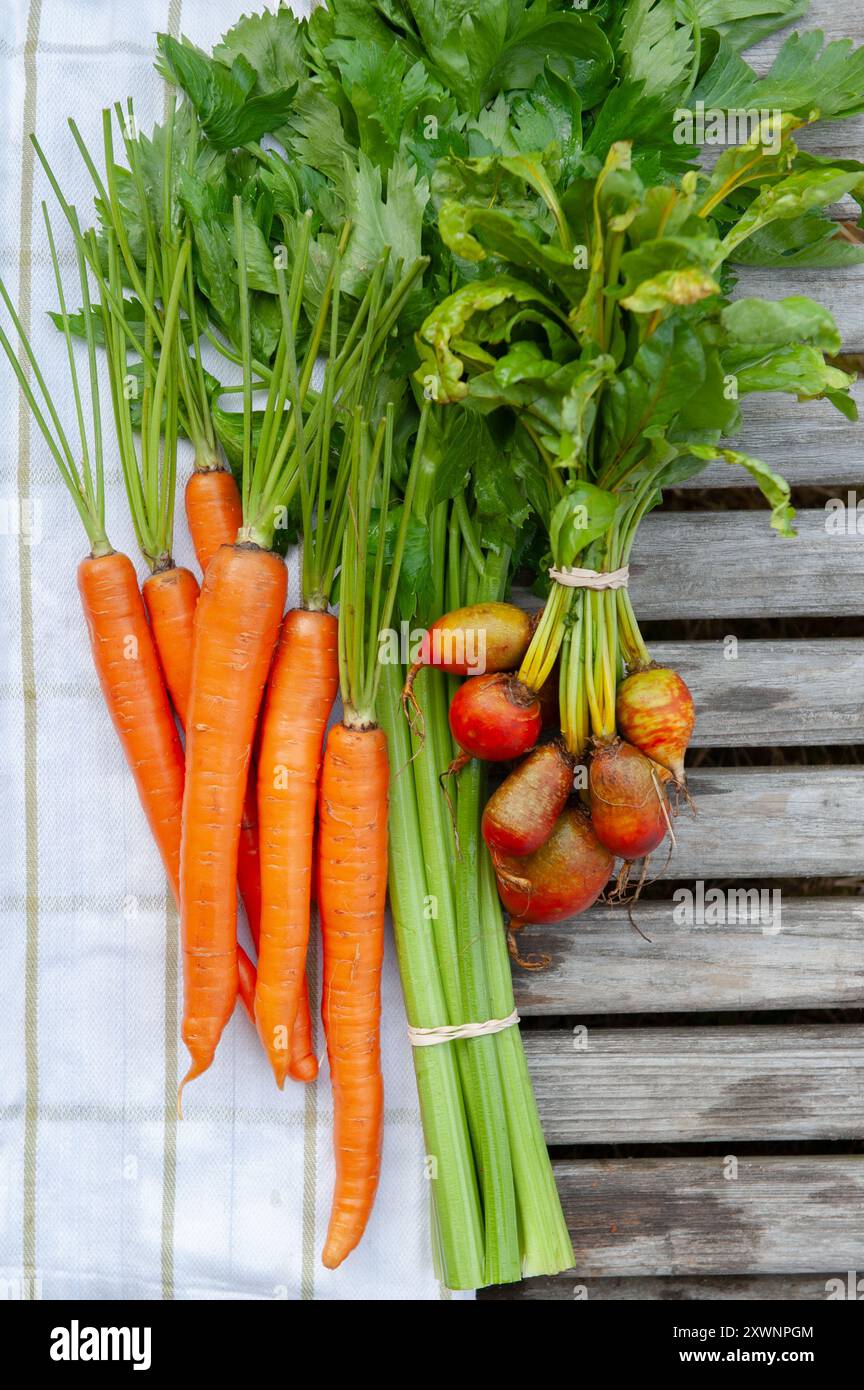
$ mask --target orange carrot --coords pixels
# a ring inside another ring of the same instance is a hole
[[[143,585],[143,593],[166,684],[181,725],[185,731],[191,682],[195,610],[200,592],[197,580],[188,570],[173,566],[150,575]],[[260,916],[260,883],[256,801],[254,787],[250,784],[245,798],[238,855],[238,882],[252,933],[257,946]]]
[[[353,728],[339,724],[328,735],[320,786],[320,906],[323,940],[323,982],[322,1005],[334,1099],[334,1138],[336,1182],[328,1232],[322,1258],[326,1268],[336,1268],[360,1241],[371,1210],[379,1181],[383,1123],[383,1086],[380,1063],[380,979],[383,956],[385,899],[387,884],[387,817],[389,770],[386,737],[379,728]]]
[[[312,1028],[308,992],[305,985],[296,1016],[292,1037],[290,1074],[294,1079],[306,1083],[314,1081],[318,1073],[318,1062],[312,1048]],[[255,1023],[254,1005],[256,982],[256,968],[243,949],[238,947],[237,956],[240,999],[251,1022]]]
[[[78,567],[78,586],[89,632],[93,658],[107,706],[137,786],[139,796],[176,895],[179,881],[180,823],[184,776],[184,758],[134,567],[126,554],[114,552],[84,559]]]
[[[238,845],[238,867],[237,872],[238,886],[255,946],[257,951],[260,931],[261,906],[260,859],[257,806],[255,791],[255,765],[251,762],[244,798]]]
[[[143,593],[160,662],[173,704],[181,724],[185,728],[191,679],[194,614],[199,595],[198,581],[188,570],[173,567],[153,573],[143,584]],[[254,944],[258,948],[261,906],[256,801],[250,778],[244,805],[238,853],[238,882]],[[293,1031],[289,1072],[297,1080],[314,1080],[317,1073],[317,1061],[312,1050],[308,993],[304,971],[302,1006],[304,1017]],[[241,999],[254,1022],[253,1000],[256,974],[254,965],[238,945],[238,963]],[[244,994],[244,986],[251,989],[251,995]]]
[[[257,952],[260,939],[261,893],[258,865],[259,844],[257,818],[250,826],[245,819],[250,805],[255,813],[256,800],[252,786],[253,776],[250,776],[241,829],[238,869],[238,884],[246,909],[253,942]],[[312,1028],[307,976],[304,969],[300,998],[292,1032],[289,1073],[294,1080],[306,1083],[314,1081],[318,1074],[318,1061],[313,1048]],[[251,1021],[255,1023],[254,1005],[257,973],[251,966],[251,992],[244,994],[242,961],[238,950],[238,966],[241,970],[241,997]],[[252,842],[253,848],[244,853],[244,839]],[[244,872],[250,880],[254,868],[254,883],[244,880]]]
[[[309,1083],[317,1078],[319,1068],[317,1057],[313,1049],[312,1025],[307,982],[304,978],[299,1005],[295,1017],[292,1036],[290,1074],[297,1081]]]
[[[236,876],[244,794],[259,707],[279,629],[287,584],[284,562],[271,551],[246,543],[221,547],[209,565],[196,611],[192,677],[187,723],[187,771],[184,795],[181,858],[181,915],[185,980],[183,1036],[192,1059],[184,1084],[208,1068],[238,992],[236,952]]]
[[[389,766],[386,736],[374,718],[382,667],[377,639],[390,625],[428,421],[428,405],[422,410],[384,592],[385,547],[380,543],[371,569],[368,553],[373,497],[384,515],[388,510],[394,445],[394,409],[389,405],[373,436],[358,404],[354,410],[349,440],[350,470],[341,564],[339,639],[339,673],[345,720],[328,734],[319,789],[319,847],[318,888],[323,946],[322,1009],[333,1093],[336,1182],[322,1261],[327,1268],[337,1268],[361,1240],[371,1212],[380,1176],[383,1123],[383,1083],[380,1058],[380,992],[388,868],[388,806]]]
[[[143,586],[143,593],[161,665],[174,708],[185,731],[191,680],[194,636],[194,617],[199,595],[199,585],[190,571],[173,566],[149,576]],[[247,787],[238,854],[238,880],[252,935],[257,947],[261,904],[256,802],[253,789]]]
[[[185,491],[185,504],[187,519],[201,573],[205,575],[210,562],[220,545],[233,543],[242,524],[242,512],[240,495],[233,475],[229,470],[211,469],[191,473]]]
[[[204,576],[212,557],[222,545],[232,545],[242,524],[242,507],[238,488],[232,472],[222,469],[193,472],[186,485],[185,499],[187,517],[199,567]],[[238,884],[257,949],[261,905],[260,866],[254,766],[247,785],[238,849]],[[191,657],[192,643],[190,639],[188,647],[191,680]]]
[[[238,946],[237,951],[238,981],[238,991],[240,999],[250,1019],[254,1023],[254,996],[256,981],[256,971],[255,966],[243,948]]]
[[[310,902],[317,789],[324,735],[338,686],[337,619],[325,612],[294,609],[285,616],[264,703],[258,769],[258,806],[261,862],[262,914],[255,1010],[258,1029],[280,1089],[288,1070],[290,1041],[303,988],[310,916]]]
[[[168,692],[181,724],[185,728],[192,663],[192,625],[199,594],[198,581],[188,569],[172,565],[150,575],[141,587]]]

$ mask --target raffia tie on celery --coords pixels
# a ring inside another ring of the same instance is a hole
[[[520,1023],[518,1011],[514,1008],[510,1014],[503,1018],[491,1019],[481,1022],[470,1022],[459,1025],[449,1025],[427,1028],[407,1027],[409,1041],[413,1047],[426,1047],[454,1041],[486,1036],[501,1032]]]
[[[627,587],[629,579],[629,566],[624,566],[608,573],[588,568],[571,568],[557,569],[553,568],[548,571],[549,577],[558,584],[568,588],[588,589],[596,591],[621,589]]]

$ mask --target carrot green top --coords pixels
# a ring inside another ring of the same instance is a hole
[[[197,457],[215,457],[215,440],[198,344],[197,318],[191,278],[191,243],[183,233],[172,190],[173,105],[163,133],[161,161],[161,221],[159,227],[145,191],[139,146],[128,134],[135,126],[131,100],[125,112],[118,105],[114,108],[130,162],[129,177],[137,190],[142,217],[134,255],[114,155],[112,111],[103,110],[104,182],[73,120],[68,123],[95,186],[102,225],[101,240],[93,229],[82,233],[76,210],[67,201],[36,137],[32,140],[72,233],[81,272],[83,307],[80,317],[89,350],[99,331],[104,340],[117,441],[129,506],[139,546],[152,571],[171,565],[178,432],[182,428],[193,441]],[[55,317],[69,340],[72,327],[57,279],[62,311]],[[87,286],[88,266],[99,291],[98,306],[92,305]],[[182,311],[186,309],[185,325],[193,344],[194,364],[186,351]],[[124,283],[131,286],[135,298],[126,298]],[[95,390],[95,363],[91,360],[92,385]]]
[[[125,308],[121,289],[111,284],[108,299],[130,348],[145,361],[155,343],[161,352],[171,341],[164,312],[177,281],[178,314],[185,318],[191,350],[176,350],[174,356],[180,403],[177,421],[194,445],[196,469],[222,468],[212,416],[210,392],[201,357],[199,323],[191,256],[184,251],[186,218],[176,195],[175,110],[173,102],[160,135],[162,149],[155,154],[161,163],[161,176],[152,180],[157,186],[147,187],[141,140],[137,137],[133,104],[129,98],[124,109],[118,102],[113,109],[122,137],[130,169],[124,171],[115,161],[112,109],[103,110],[103,149],[105,173],[103,178],[74,120],[69,120],[70,129],[94,186],[99,217],[107,239],[113,237],[126,278],[133,290],[143,322]],[[66,201],[57,179],[36,137],[31,136],[36,152],[92,272],[98,278],[104,273],[96,237],[81,231],[75,211]],[[133,189],[141,225],[134,239],[128,224],[129,214],[123,199],[124,179]],[[185,157],[195,159],[195,144],[190,142]],[[184,255],[183,273],[178,278],[178,264]]]
[[[53,457],[85,527],[94,557],[114,553],[105,533],[105,509],[102,431],[98,386],[95,336],[85,261],[81,244],[76,239],[76,256],[84,312],[89,374],[90,414],[90,440],[73,347],[73,340],[53,233],[46,205],[42,206],[60,308],[60,319],[65,338],[74,399],[80,463],[76,457],[47,386],[34,351],[5,285],[0,278],[0,292],[22,346],[17,354],[4,328],[0,324],[0,340],[37,424]],[[31,376],[42,399],[41,406],[31,381]]]
[[[386,588],[383,584],[394,444],[393,431],[393,407],[391,402],[373,431],[359,404],[355,406],[350,429],[350,475],[348,491],[348,515],[343,538],[340,586],[339,659],[341,693],[344,707],[344,721],[349,727],[364,728],[375,725],[375,706],[381,675],[381,633],[390,627],[427,427],[429,406],[425,402],[421,415],[400,511]],[[373,505],[378,500],[377,536],[374,563],[370,563],[369,540],[373,533]]]
[[[385,293],[390,253],[383,255],[373,268],[363,296],[340,343],[340,278],[342,258],[351,231],[347,223],[333,252],[302,360],[298,361],[296,328],[303,303],[311,229],[311,216],[304,217],[289,279],[279,258],[274,263],[282,326],[270,376],[267,398],[256,434],[252,431],[253,362],[245,229],[241,200],[234,197],[234,225],[240,296],[240,326],[244,408],[242,484],[243,526],[238,539],[270,548],[288,507],[299,492],[303,540],[303,601],[312,609],[327,608],[341,548],[354,433],[353,414],[360,402],[370,398],[390,333],[407,296],[425,265],[421,259],[396,277],[393,287]],[[322,390],[312,390],[312,372],[326,342],[327,354]]]
[[[153,359],[153,333],[149,321],[145,323],[144,354],[141,365],[140,421],[136,421],[134,406],[139,400],[138,376],[130,371],[125,334],[111,302],[123,296],[117,242],[109,228],[106,239],[108,267],[107,279],[101,272],[98,277],[103,332],[107,350],[108,369],[119,451],[129,505],[140,549],[153,571],[172,565],[172,556],[179,406],[178,359],[184,355],[180,347],[179,302],[190,253],[190,243],[185,240],[179,252],[164,311],[158,366]],[[140,461],[135,439],[136,424],[140,427]],[[148,280],[153,276],[148,256]]]

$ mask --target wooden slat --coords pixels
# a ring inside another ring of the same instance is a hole
[[[803,768],[696,769],[688,780],[699,812],[694,816],[683,812],[674,824],[678,843],[666,872],[666,878],[687,879],[828,876],[860,876],[864,870],[862,847],[862,807],[864,803],[864,767],[815,767]]]
[[[674,824],[676,843],[668,858],[668,841],[653,856],[650,867],[651,876],[672,880],[734,879],[749,886],[763,879],[818,877],[864,877],[862,810],[864,803],[864,766],[817,765],[805,767],[692,768],[687,782],[695,804],[695,812],[683,807]]]
[[[524,1041],[545,1136],[549,1144],[740,1142],[763,1140],[864,1138],[864,1027],[838,1026],[604,1029],[540,1031],[525,1030]]]
[[[756,1275],[760,1273],[820,1273],[845,1280],[847,1270],[864,1269],[864,1224],[853,1217],[864,1203],[864,1164],[860,1158],[748,1158],[739,1160],[737,1180],[725,1179],[722,1158],[672,1159],[557,1164],[557,1177],[574,1243],[577,1274],[585,1277],[615,1275]]]
[[[748,1277],[725,1276],[696,1278],[669,1277],[663,1278],[580,1278],[577,1270],[569,1274],[527,1279],[516,1285],[495,1286],[479,1291],[477,1296],[480,1301],[658,1301],[823,1301],[831,1297],[847,1297],[850,1285],[846,1273],[833,1277],[823,1274],[793,1275],[768,1275]],[[863,1281],[858,1298],[864,1291]]]
[[[783,538],[771,529],[766,515],[759,512],[657,512],[648,516],[637,534],[631,564],[631,590],[636,613],[640,619],[711,617],[718,618],[813,615],[818,616],[860,615],[864,610],[864,544],[858,534],[829,534],[824,510],[800,511],[796,520],[797,538]]]
[[[864,1225],[856,1216],[864,1207],[864,1164],[859,1157],[742,1157],[735,1180],[725,1177],[721,1158],[664,1159],[558,1162],[554,1167],[574,1244],[577,1269],[564,1279],[625,1276],[678,1276],[824,1273],[826,1277],[845,1279],[848,1271],[864,1270]]]
[[[658,511],[646,517],[639,529],[631,561],[631,591],[638,619],[725,618],[804,616],[860,616],[864,611],[864,546],[861,535],[828,533],[825,510],[799,510],[796,519],[797,537],[785,539],[772,530],[765,511],[674,512]],[[524,589],[516,589],[516,602],[536,609],[540,601]]]
[[[859,499],[864,488],[864,427],[850,422],[826,401],[798,402],[791,398],[765,394],[747,397],[742,402],[742,431],[730,444],[762,459],[795,486],[809,485],[837,488],[839,496],[845,500],[847,489],[857,487]],[[722,463],[712,463],[704,471],[684,484],[685,488],[719,488],[756,486],[745,471]],[[864,381],[859,379],[852,388],[853,396],[864,416]]]
[[[755,296],[770,299],[778,299],[794,294],[807,296],[826,306],[834,316],[846,352],[859,352],[864,346],[864,263],[835,269],[791,267],[788,271],[774,267],[735,266],[738,282],[732,298]],[[861,138],[859,133],[857,151],[840,141],[834,142],[834,132],[830,133],[826,142],[818,137],[812,139],[811,147],[819,152],[839,157],[860,158]],[[786,409],[795,410],[792,402]]]
[[[752,747],[853,744],[864,743],[864,639],[823,640],[741,641],[734,645],[725,642],[657,643],[651,646],[655,660],[678,669],[693,693],[698,710],[693,747]]]
[[[864,897],[820,899],[780,899],[779,932],[773,933],[766,912],[764,925],[755,920],[701,927],[676,922],[672,903],[642,902],[633,913],[648,942],[637,934],[623,910],[597,907],[570,924],[524,928],[518,939],[523,954],[545,954],[551,959],[546,970],[513,969],[517,1005],[523,1016],[566,1014],[582,1016],[623,1013],[861,1007],[864,1003]]]

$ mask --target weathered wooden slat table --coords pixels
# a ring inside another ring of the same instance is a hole
[[[800,416],[793,411],[778,411],[776,398],[754,395],[741,401],[745,441],[758,441],[761,459],[785,475],[791,484],[798,486],[836,487],[844,500],[847,487],[860,487],[864,479],[864,453],[854,431],[839,412],[813,407]],[[720,462],[710,464],[702,474],[682,484],[682,488],[700,490],[747,486],[749,480],[740,470]],[[860,412],[864,415],[864,381],[858,380],[851,390]],[[864,334],[864,305],[858,304],[858,334]],[[806,430],[806,447],[802,449],[802,425]]]
[[[602,1144],[685,1142],[848,1139],[864,1134],[864,1028],[813,1025],[796,1027],[734,1026],[575,1030],[572,1034],[562,1029],[527,1033],[526,1048],[546,1137],[551,1144],[595,1143]]]
[[[556,1280],[528,1281],[520,1287],[520,1296],[532,1296],[532,1284],[556,1285],[562,1297],[580,1296],[587,1283],[587,1297],[603,1296],[603,1281],[610,1276],[679,1276],[677,1297],[689,1296],[681,1279],[709,1275],[775,1275],[770,1297],[800,1297],[800,1289],[783,1275],[810,1275],[807,1297],[825,1297],[828,1279],[846,1280],[848,1272],[861,1270],[862,1232],[855,1215],[864,1205],[864,1165],[858,1157],[739,1157],[735,1177],[726,1158],[647,1159],[564,1161],[557,1164],[557,1177],[574,1240],[579,1273]]]
[[[764,511],[726,508],[727,489],[750,485],[741,471],[716,463],[687,489],[698,510],[668,508],[647,518],[633,560],[633,599],[641,621],[663,623],[664,640],[650,644],[657,659],[677,667],[694,690],[699,711],[690,784],[699,813],[676,821],[677,847],[652,900],[638,905],[639,936],[623,910],[599,906],[571,925],[524,930],[519,950],[551,958],[546,971],[514,970],[529,1062],[578,1261],[574,1273],[485,1292],[492,1299],[818,1299],[851,1295],[864,1271],[864,1011],[864,743],[864,432],[822,403],[800,404],[765,397],[747,400],[741,447],[778,467],[804,496],[796,541],[785,541],[771,531]],[[839,272],[743,270],[737,294],[811,294],[835,312],[848,355],[864,352],[864,266]],[[803,27],[864,40],[864,20],[857,0],[816,0]],[[802,146],[859,159],[864,151],[864,118],[803,134]],[[690,619],[721,619],[715,640],[688,640]],[[775,36],[750,58],[765,71],[781,43]],[[712,918],[703,898],[721,881],[723,916]],[[683,908],[703,901],[702,919],[686,920]],[[848,203],[836,215],[857,215]]]
[[[777,935],[741,912],[738,920],[699,929],[677,919],[673,902],[644,902],[637,918],[651,948],[634,932],[625,911],[597,907],[578,921],[578,940],[562,949],[561,929],[554,927],[525,928],[519,946],[526,955],[549,955],[549,969],[519,973],[519,1008],[523,1017],[571,1014],[576,1000],[582,1015],[634,1014],[864,1008],[864,899],[783,897],[782,926]]]

